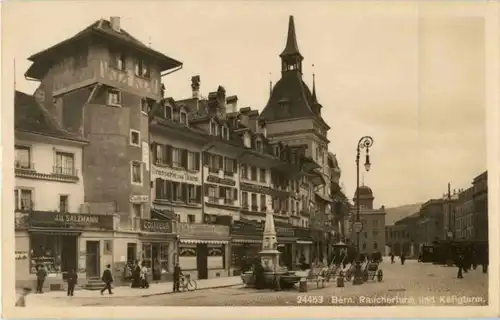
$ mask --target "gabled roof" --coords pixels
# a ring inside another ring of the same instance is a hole
[[[104,19],[99,19],[84,29],[73,36],[29,57],[28,60],[33,61],[33,64],[24,75],[37,79],[41,78],[51,66],[49,64],[54,55],[63,50],[74,47],[75,43],[93,36],[99,36],[109,41],[113,41],[117,43],[139,51],[144,54],[157,61],[162,71],[171,69],[182,65],[182,63],[159,52],[152,49],[131,35],[122,28],[119,33],[113,29],[109,21]]]
[[[39,104],[33,96],[16,90],[14,100],[14,105],[15,131],[22,132],[33,133],[53,137],[82,142],[88,142],[81,137],[68,132],[62,128],[56,120],[52,118],[48,111]]]

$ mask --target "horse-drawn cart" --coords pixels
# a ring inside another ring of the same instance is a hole
[[[380,264],[379,262],[371,261],[372,262],[367,262],[363,271],[363,277],[365,282],[369,280],[374,280],[376,279],[380,283],[383,279],[383,272],[381,268],[380,270]]]

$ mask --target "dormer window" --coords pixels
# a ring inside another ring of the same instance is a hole
[[[172,119],[173,117],[173,110],[171,106],[167,104],[165,104],[163,110],[163,115],[165,119]]]
[[[216,122],[212,120],[210,123],[210,134],[216,136],[218,135],[218,127]]]
[[[229,140],[229,128],[226,126],[222,126],[222,132],[221,134],[223,139]]]
[[[150,78],[150,70],[149,66],[146,61],[140,59],[136,61],[135,70],[135,75],[138,76],[146,78]]]
[[[180,111],[180,123],[184,125],[187,125],[188,124],[187,113],[184,111]]]

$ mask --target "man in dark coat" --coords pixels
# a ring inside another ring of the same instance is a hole
[[[36,293],[43,293],[43,285],[47,275],[47,272],[44,265],[39,265],[37,271],[36,276],[37,274],[37,282]]]
[[[68,274],[68,279],[67,277],[68,285],[67,296],[73,296],[74,294],[74,290],[77,283],[77,280],[78,276],[74,268]]]
[[[174,268],[173,277],[173,292],[179,292],[180,290],[180,278],[182,274],[182,271],[180,266],[178,262],[177,262]]]
[[[111,267],[111,266],[109,263],[106,267],[106,271],[105,269],[102,276],[102,281],[103,281],[105,285],[104,286],[101,290],[101,296],[105,290],[109,290],[108,291],[110,295],[113,294],[112,290],[111,285],[113,281],[113,277],[110,269]]]
[[[132,282],[131,287],[134,288],[141,288],[142,281],[141,280],[141,268],[139,262],[140,261],[135,261],[133,266],[132,267]]]
[[[462,279],[463,277],[463,273],[462,273],[464,262],[464,257],[462,253],[458,253],[457,258],[457,262],[456,262],[458,269],[457,277],[458,279]]]
[[[260,259],[257,259],[254,266],[254,270],[253,273],[255,277],[255,288],[258,289],[264,289],[265,287],[264,268],[261,263]]]

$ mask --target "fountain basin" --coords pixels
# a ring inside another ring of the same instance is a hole
[[[276,276],[280,276],[280,284],[281,288],[286,289],[293,288],[295,284],[299,282],[301,277],[295,274],[295,272],[287,271],[277,271],[279,272],[266,271],[264,274],[265,282],[267,287],[272,288],[274,287],[274,280]],[[247,271],[241,275],[242,282],[244,283],[246,287],[255,287],[255,278],[253,275],[253,271]]]

